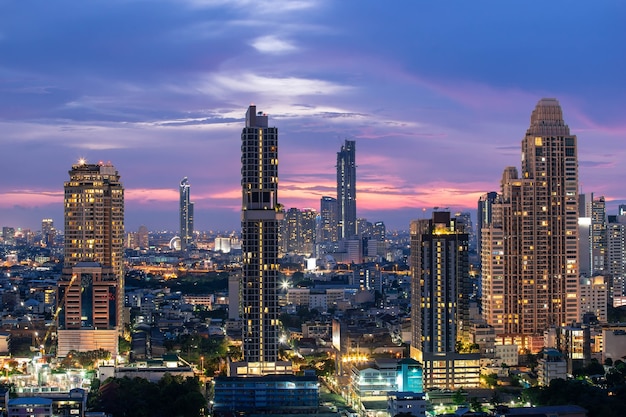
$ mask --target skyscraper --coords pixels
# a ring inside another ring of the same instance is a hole
[[[356,225],[356,173],[355,150],[355,141],[345,140],[345,143],[337,154],[337,181],[338,229],[339,239],[348,239],[353,237],[357,234]]]
[[[428,387],[436,386],[450,388],[462,386],[477,386],[479,377],[479,355],[461,355],[458,346],[469,341],[469,297],[471,290],[471,283],[469,274],[468,235],[458,218],[451,218],[450,212],[433,212],[432,218],[413,221],[410,226],[411,251],[410,255],[412,307],[411,317],[412,327],[411,357],[423,363],[424,367],[424,385]]]
[[[187,250],[193,241],[194,223],[194,215],[193,213],[194,205],[190,200],[190,185],[187,177],[184,177],[181,181],[179,187],[179,192],[180,196],[179,201],[180,230],[181,248],[183,251]]]
[[[564,122],[560,105],[556,99],[541,99],[532,113],[529,127],[522,142],[522,164],[520,177],[514,167],[508,167],[503,174],[499,199],[493,206],[492,223],[482,230],[483,234],[483,314],[486,321],[495,328],[498,335],[512,337],[520,347],[526,347],[534,351],[541,347],[543,331],[548,327],[579,320],[578,293],[578,169],[576,136],[570,134],[569,128]]]
[[[241,135],[242,167],[242,245],[243,267],[242,287],[243,319],[243,352],[244,360],[249,363],[258,363],[261,369],[266,369],[278,361],[279,333],[278,306],[279,275],[278,252],[278,228],[283,216],[281,208],[277,201],[278,187],[278,128],[268,126],[268,116],[256,110],[256,106],[251,105],[246,114],[246,123]]]
[[[57,356],[64,356],[71,350],[94,350],[100,348],[107,350],[113,355],[117,354],[118,327],[123,309],[123,262],[124,224],[124,192],[118,171],[110,164],[88,164],[82,160],[69,171],[70,180],[64,183],[65,258],[62,278],[58,282],[57,302],[58,336]]]
[[[480,256],[482,249],[482,230],[483,226],[490,224],[492,220],[492,206],[497,196],[497,192],[490,192],[482,195],[479,199],[477,209],[477,225],[476,229],[477,249],[477,254]]]
[[[320,230],[319,243],[323,243],[336,242],[338,239],[338,211],[337,199],[327,196],[322,196],[320,203]]]
[[[42,219],[41,234],[41,242],[42,246],[49,247],[54,246],[54,240],[56,235],[56,231],[54,227],[54,223],[52,219]]]

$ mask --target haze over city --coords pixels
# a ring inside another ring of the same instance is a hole
[[[280,187],[279,200],[285,207],[319,208],[320,196],[336,196],[336,154],[345,139],[356,141],[358,217],[384,221],[389,229],[407,229],[410,221],[435,206],[474,211],[479,194],[498,190],[501,173],[506,166],[520,166],[520,142],[529,124],[530,113],[541,97],[557,97],[572,134],[578,135],[579,175],[582,191],[606,196],[609,214],[626,201],[624,152],[626,87],[625,4],[619,1],[483,2],[395,2],[392,7],[382,2],[283,1],[106,1],[74,2],[62,1],[0,2],[0,178],[0,225],[38,229],[44,217],[63,225],[63,184],[72,165],[81,157],[92,163],[109,160],[118,170],[125,188],[126,229],[133,230],[143,223],[151,229],[178,227],[178,184],[183,177],[189,177],[197,230],[239,228],[241,204],[240,133],[246,109],[251,102],[270,116],[270,125],[279,128]]]

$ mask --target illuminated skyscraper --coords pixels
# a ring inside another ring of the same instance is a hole
[[[85,351],[101,348],[110,351],[113,356],[117,354],[118,327],[123,309],[123,277],[124,209],[124,191],[117,170],[110,164],[91,164],[81,161],[69,170],[70,180],[64,183],[65,193],[64,201],[65,213],[65,258],[62,278],[58,283],[57,301],[58,305],[58,356],[64,356],[72,349]]]
[[[243,266],[242,289],[243,325],[243,350],[244,360],[249,363],[258,363],[261,369],[267,369],[269,363],[276,363],[278,359],[279,336],[278,305],[279,275],[278,252],[278,230],[283,214],[277,201],[278,185],[278,128],[268,126],[268,116],[256,110],[256,106],[251,105],[246,114],[246,124],[241,134],[242,168],[242,246]]]
[[[338,239],[338,211],[337,199],[327,196],[322,196],[320,203],[320,224],[319,243],[323,243],[336,242]]]
[[[179,203],[180,229],[181,250],[186,250],[193,243],[194,221],[194,205],[190,200],[190,185],[187,176],[181,180],[179,187],[180,198]]]
[[[459,353],[458,344],[469,342],[469,297],[471,290],[469,267],[468,235],[458,218],[451,218],[450,212],[433,212],[432,218],[413,221],[410,226],[411,250],[410,258],[411,278],[412,332],[411,357],[423,363],[424,367],[424,385],[428,387],[436,386],[449,388],[477,386],[479,381],[479,355],[464,355]]]
[[[49,247],[54,246],[54,240],[56,235],[56,231],[54,227],[54,223],[52,219],[43,219],[41,229],[41,242],[42,246]]]
[[[534,351],[541,347],[544,330],[550,326],[559,326],[580,320],[578,304],[579,269],[578,258],[578,169],[576,136],[570,134],[569,128],[564,122],[560,105],[556,99],[541,99],[532,113],[530,126],[522,142],[522,164],[520,177],[514,167],[508,167],[502,176],[501,194],[493,205],[492,223],[482,230],[483,299],[483,312],[485,320],[496,329],[498,335],[510,338],[521,347],[526,347]]]
[[[356,173],[355,150],[355,141],[345,140],[345,143],[337,154],[337,179],[338,229],[339,239],[348,239],[353,237],[357,234],[356,197]]]

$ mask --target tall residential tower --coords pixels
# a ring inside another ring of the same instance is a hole
[[[521,176],[514,167],[506,168],[502,177],[501,194],[493,205],[492,223],[482,229],[483,301],[483,315],[488,324],[493,325],[498,335],[509,338],[512,342],[535,351],[541,348],[544,330],[553,325],[560,326],[580,319],[578,303],[579,272],[578,255],[578,177],[577,140],[563,120],[562,111],[558,101],[554,99],[541,99],[532,113],[529,127],[522,142]]]
[[[57,304],[58,332],[58,356],[65,356],[71,350],[87,351],[101,348],[109,351],[113,355],[117,355],[118,328],[124,307],[123,285],[124,201],[124,192],[118,171],[110,164],[88,164],[82,160],[69,171],[70,179],[64,184],[65,256],[62,278],[58,281]]]
[[[337,154],[337,179],[338,229],[339,239],[348,239],[353,237],[357,234],[356,197],[356,173],[355,150],[355,141],[345,140],[345,143]]]
[[[278,238],[279,224],[283,217],[281,206],[277,203],[278,185],[278,128],[268,126],[268,116],[256,110],[256,106],[251,105],[246,114],[246,123],[241,135],[242,169],[242,245],[243,267],[242,290],[243,334],[243,352],[244,360],[248,365],[247,373],[273,373],[278,360],[279,334],[278,307],[279,273],[278,255],[279,249]]]
[[[469,274],[468,235],[462,222],[457,218],[451,217],[450,212],[433,212],[431,219],[411,221],[410,232],[411,303],[412,307],[411,318],[412,326],[411,357],[424,365],[424,386],[429,387],[443,387],[451,389],[462,387],[478,386],[479,381],[479,356],[475,354],[460,354],[458,346],[469,341],[469,297],[471,290],[471,283]]]

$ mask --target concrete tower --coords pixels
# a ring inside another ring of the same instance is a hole
[[[556,99],[541,99],[532,113],[530,125],[522,142],[521,176],[514,167],[508,167],[502,176],[501,195],[493,206],[492,224],[483,229],[483,314],[487,323],[493,326],[499,336],[510,338],[511,342],[535,351],[542,347],[543,331],[550,326],[561,325],[579,320],[578,293],[579,280],[578,247],[578,169],[576,136],[570,134],[569,128],[564,122],[560,105]]]
[[[337,179],[338,229],[339,239],[348,239],[353,237],[357,234],[356,225],[357,220],[356,211],[356,174],[355,151],[355,141],[345,140],[345,143],[337,154]]]

